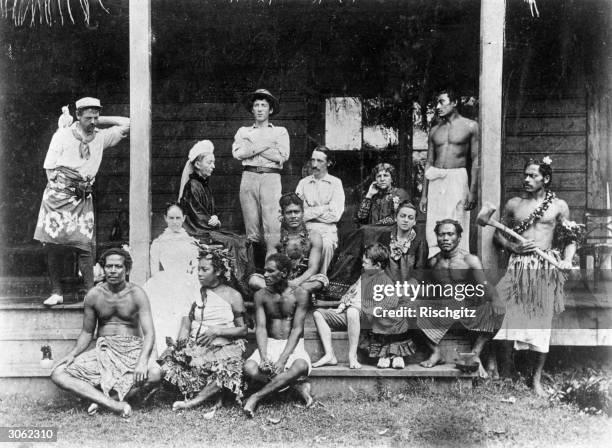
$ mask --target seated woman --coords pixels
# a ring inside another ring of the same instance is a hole
[[[388,249],[389,257],[389,263],[387,271],[393,283],[398,282],[411,282],[418,283],[422,278],[422,270],[426,268],[428,250],[425,236],[416,232],[415,228],[417,212],[416,207],[409,201],[404,201],[398,206],[395,218],[396,224],[392,229],[391,233],[384,235],[379,242]],[[378,368],[392,368],[403,369],[405,365],[403,357],[414,355],[414,345],[408,333],[411,326],[405,317],[391,317],[387,315],[373,320],[372,329],[366,346],[370,357],[378,358]],[[386,296],[376,304],[384,309],[399,309],[403,306],[409,306],[410,297]]]
[[[178,204],[174,203],[168,205],[164,216],[167,226],[163,233],[151,243],[150,260],[151,278],[145,283],[144,288],[149,298],[156,337],[157,354],[160,355],[166,348],[166,337],[176,337],[180,326],[180,317],[184,316],[184,311],[191,303],[192,290],[197,290],[197,276],[195,275],[197,258],[196,240],[188,235],[182,226],[185,218],[182,210]]]
[[[254,271],[252,262],[253,258],[245,237],[221,230],[221,223],[216,212],[212,191],[209,185],[209,180],[215,167],[214,146],[209,140],[203,140],[196,143],[190,151],[182,175],[179,196],[181,206],[185,213],[185,219],[184,226],[188,234],[206,244],[220,243],[229,250],[235,260],[236,268],[234,274],[238,284],[236,285],[243,293],[247,292],[246,281],[249,275]]]
[[[336,256],[332,262],[329,272],[329,278],[331,283],[330,290],[333,295],[337,285],[344,285],[344,288],[339,287],[337,292],[340,296],[356,280],[360,273],[363,248],[378,241],[384,235],[388,235],[394,223],[398,205],[408,199],[408,194],[404,189],[396,187],[396,171],[392,164],[380,163],[372,170],[372,176],[375,180],[370,186],[355,215],[355,221],[362,226],[341,240]]]
[[[277,246],[277,251],[288,256],[292,264],[292,268],[288,280],[289,286],[300,286],[309,292],[314,292],[328,285],[328,279],[324,274],[318,273],[320,265],[322,249],[322,244],[321,236],[315,231],[308,231],[303,220],[304,209],[302,199],[294,192],[283,194],[279,202],[281,213],[281,235],[280,242]],[[266,286],[263,274],[253,274],[249,280],[249,285],[253,290],[258,290]]]
[[[242,381],[243,359],[247,329],[243,317],[245,309],[241,294],[224,283],[230,278],[231,262],[228,249],[212,249],[202,246],[199,259],[198,274],[201,289],[187,316],[183,317],[177,343],[166,351],[161,358],[165,381],[177,386],[187,399],[173,403],[172,410],[192,408],[217,395],[224,387],[234,393],[238,399],[242,396],[241,387]]]
[[[368,225],[393,225],[395,222],[395,217],[398,205],[403,202],[409,199],[409,195],[404,189],[394,186],[396,183],[396,171],[393,165],[386,163],[379,163],[373,168],[372,175],[374,181],[370,186],[357,211],[355,217],[355,222]]]

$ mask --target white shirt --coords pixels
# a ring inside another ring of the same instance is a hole
[[[338,178],[327,173],[322,179],[316,179],[313,174],[300,180],[296,189],[296,193],[304,202],[304,221],[307,222],[311,221],[332,224],[339,221],[344,211],[345,196],[341,180]]]
[[[114,126],[107,128],[93,130],[96,134],[93,140],[88,143],[90,151],[90,157],[87,159],[80,157],[80,141],[74,137],[72,131],[79,123],[75,123],[68,128],[64,128],[58,129],[52,138],[44,163],[44,169],[55,169],[59,167],[66,167],[77,171],[83,178],[95,178],[102,160],[103,150],[116,145],[127,135],[123,126]]]

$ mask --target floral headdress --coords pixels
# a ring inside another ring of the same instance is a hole
[[[198,248],[199,253],[198,255],[198,259],[207,259],[212,260],[215,265],[215,259],[223,266],[225,279],[229,282],[231,278],[234,268],[234,258],[229,250],[220,245],[208,245],[196,241],[194,243]]]

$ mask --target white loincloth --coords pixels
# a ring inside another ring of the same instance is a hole
[[[425,177],[429,181],[428,186],[426,223],[426,237],[429,249],[429,258],[440,252],[434,230],[437,221],[445,219],[454,219],[461,224],[463,231],[459,247],[469,252],[469,234],[470,212],[464,209],[465,201],[469,193],[468,176],[466,168],[443,169],[431,166],[425,172]]]
[[[300,338],[293,352],[289,357],[285,366],[285,370],[288,370],[297,359],[302,359],[308,363],[308,375],[311,371],[311,361],[309,356],[304,347],[304,339]],[[279,359],[284,350],[288,340],[280,340],[271,338],[267,338],[267,359],[274,363]],[[262,362],[259,350],[256,350],[248,359],[255,361],[259,366]]]

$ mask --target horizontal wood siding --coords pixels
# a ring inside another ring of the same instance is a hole
[[[164,228],[163,214],[166,203],[177,200],[181,175],[190,149],[197,140],[210,139],[215,147],[215,170],[210,181],[223,229],[244,233],[242,215],[239,200],[239,192],[242,169],[241,163],[233,158],[231,149],[234,136],[239,127],[250,125],[253,121],[243,105],[232,102],[195,102],[197,103],[154,104],[152,111],[153,140],[151,178],[152,200],[152,236],[157,236]],[[128,189],[129,181],[129,152],[118,148],[109,151],[105,156],[97,187],[96,206],[98,217],[98,241],[108,241],[114,220],[120,211],[129,209]],[[289,162],[285,165],[282,181],[284,191],[294,190],[301,176],[302,167],[306,159],[306,103],[297,99],[282,103],[281,112],[271,120],[274,125],[286,127],[290,135],[291,153]],[[128,105],[119,103],[105,107],[120,115],[127,115]]]
[[[572,219],[581,221],[586,202],[587,166],[587,127],[586,94],[572,91],[571,95],[550,97],[539,95],[527,95],[520,99],[511,100],[506,110],[511,112],[506,117],[506,133],[503,151],[503,186],[505,200],[522,193],[523,170],[525,162],[532,158],[541,160],[545,156],[551,156],[553,172],[552,189],[569,204]]]

